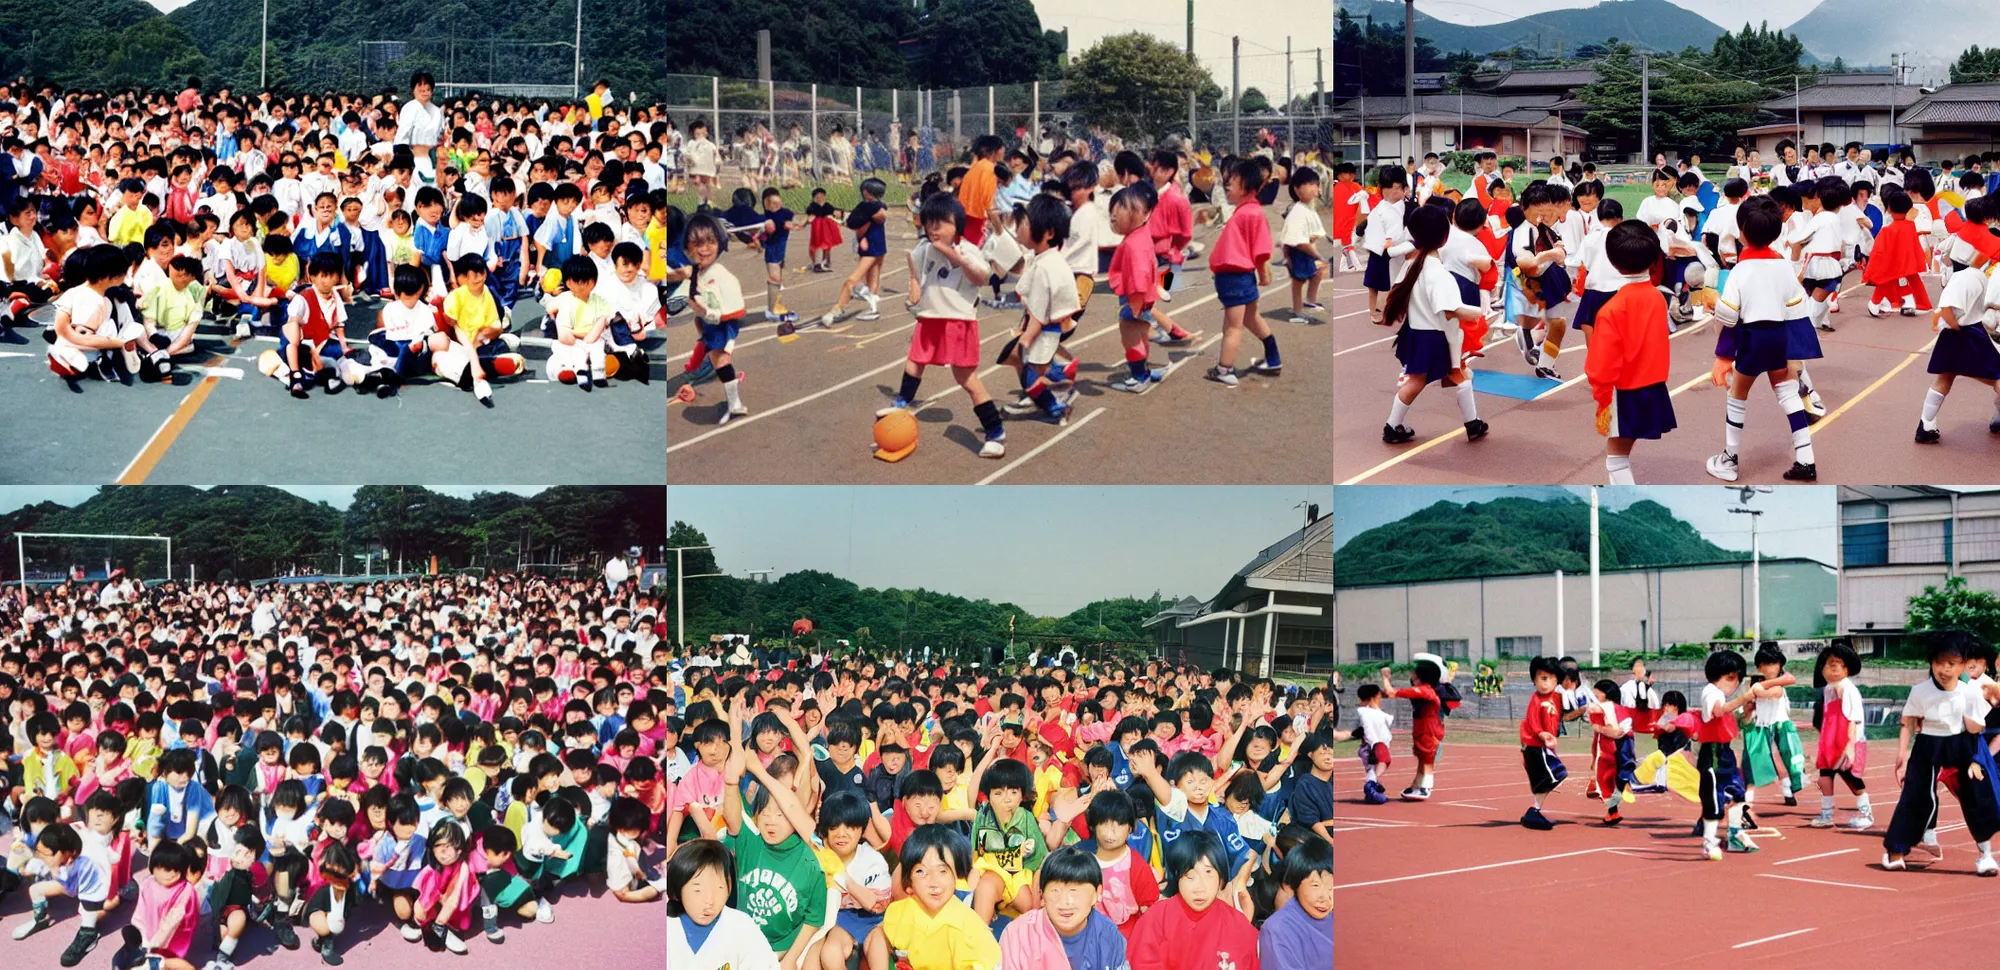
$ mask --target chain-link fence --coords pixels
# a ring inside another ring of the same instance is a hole
[[[437,95],[442,98],[478,93],[517,98],[572,98],[581,96],[581,75],[574,45],[567,42],[530,42],[451,38],[443,39],[366,41],[359,43],[360,90],[404,89],[412,73],[428,70],[437,80]]]
[[[771,185],[846,184],[870,176],[909,179],[968,159],[972,139],[989,134],[999,136],[1009,149],[1026,145],[1045,155],[1064,148],[1097,160],[1125,149],[1144,150],[1154,146],[1152,137],[1136,137],[1094,119],[1068,101],[1061,81],[948,89],[886,89],[672,74],[663,86],[664,107],[683,132],[695,118],[706,119],[722,156],[724,185]],[[1218,154],[1269,149],[1277,153],[1331,149],[1334,130],[1330,109],[1301,101],[1291,114],[1267,113],[1239,116],[1199,104],[1193,115],[1196,144]]]

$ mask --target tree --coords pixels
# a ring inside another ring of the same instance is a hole
[[[1242,113],[1251,114],[1268,111],[1271,107],[1269,100],[1259,89],[1253,86],[1243,90],[1239,106]]]
[[[2000,80],[2000,48],[1991,48],[1983,50],[1976,44],[1962,52],[1958,59],[1950,68],[1950,80],[1952,84],[1987,82]]]
[[[1927,585],[1922,594],[1910,597],[1905,627],[1913,633],[1949,630],[1961,630],[1974,634],[1987,643],[2000,642],[2000,597],[1989,591],[1968,589],[1965,577],[1949,577],[1943,588]]]
[[[923,16],[919,36],[928,44],[928,55],[915,65],[919,83],[927,87],[945,88],[995,84],[1010,84],[1057,78],[1061,72],[1061,48],[1041,26],[1041,22],[1030,0],[943,0]]]
[[[1795,76],[1805,85],[1817,80],[1817,70],[1799,67],[1805,48],[1795,35],[1746,25],[1739,33],[1719,35],[1708,52],[1690,48],[1676,54],[1650,54],[1651,149],[1673,153],[1700,152],[1718,156],[1736,144],[1736,130],[1756,121],[1758,104],[1791,87]],[[1638,51],[1630,44],[1611,41],[1596,66],[1599,80],[1578,93],[1588,107],[1582,126],[1600,137],[1616,141],[1623,151],[1637,150],[1642,123]]]
[[[1180,130],[1185,124],[1188,93],[1215,84],[1208,70],[1176,46],[1143,31],[1107,36],[1072,61],[1064,83],[1065,106],[1088,121],[1130,138],[1155,137]]]

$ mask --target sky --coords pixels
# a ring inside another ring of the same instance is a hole
[[[1212,597],[1227,578],[1264,548],[1302,527],[1308,500],[1325,512],[1332,503],[1331,487],[1024,487],[985,489],[946,487],[668,487],[668,518],[698,527],[715,547],[720,569],[741,578],[750,570],[773,570],[771,579],[803,569],[818,569],[873,588],[918,588],[1018,605],[1039,615],[1062,616],[1095,600],[1123,596]]]
[[[1553,10],[1595,6],[1596,0],[1419,0],[1418,10],[1429,16],[1452,23],[1474,25],[1499,23]],[[1788,27],[1818,6],[1820,0],[1768,0],[1747,8],[1737,0],[1671,0],[1678,6],[1690,10],[1732,30],[1738,29],[1746,22],[1764,22],[1774,29]]]
[[[1830,486],[1781,486],[1776,493],[1754,495],[1747,507],[1764,511],[1757,524],[1762,552],[1767,557],[1806,557],[1830,564],[1836,562],[1836,522],[1835,489]],[[1472,488],[1355,486],[1337,490],[1335,534],[1336,549],[1364,530],[1398,520],[1442,500],[1462,504],[1514,495],[1546,499],[1563,490],[1588,500],[1586,487],[1478,487]],[[1749,516],[1727,511],[1740,506],[1738,489],[1725,486],[1648,486],[1644,487],[1603,487],[1600,496],[1601,509],[1621,509],[1645,498],[1663,504],[1717,546],[1747,552],[1751,546]]]
[[[1333,26],[1332,0],[1194,0],[1195,52],[1226,92],[1230,84],[1231,35],[1241,36],[1242,85],[1259,87],[1275,105],[1285,91],[1285,48],[1288,34],[1294,50],[1292,75],[1294,94],[1311,92],[1315,78],[1313,57],[1316,49],[1322,65],[1329,63]],[[1140,30],[1157,35],[1181,48],[1186,42],[1187,0],[1032,0],[1046,30],[1069,29],[1071,52],[1082,52],[1103,36]]]
[[[0,514],[43,501],[52,501],[71,506],[85,501],[97,492],[99,486],[74,485],[70,486],[0,486]],[[293,494],[314,502],[325,502],[339,510],[345,510],[351,502],[356,489],[352,487],[313,485],[290,485],[281,487]],[[480,491],[492,491],[492,487],[427,485],[431,490],[468,499]]]

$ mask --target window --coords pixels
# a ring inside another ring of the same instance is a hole
[[[1542,636],[1519,636],[1517,637],[1497,637],[1495,641],[1496,652],[1502,657],[1531,657],[1540,656],[1542,651]]]
[[[1371,662],[1394,663],[1394,642],[1365,642],[1356,644],[1357,662]]]
[[[1888,524],[1888,562],[1896,564],[1939,564],[1949,562],[1952,534],[1950,519],[1912,522],[1892,522]]]
[[[1426,651],[1448,659],[1465,659],[1469,656],[1468,651],[1468,641],[1464,639],[1434,639],[1426,641]]]
[[[1843,565],[1851,567],[1885,565],[1888,561],[1888,525],[1885,520],[1855,524],[1843,524],[1842,531]]]
[[[1978,562],[2000,560],[2000,517],[1961,518],[1956,524],[1956,544],[1955,557],[1958,562]]]
[[[1333,632],[1331,628],[1322,627],[1289,626],[1279,625],[1275,644],[1280,647],[1317,647],[1330,648],[1333,644]]]
[[[1862,112],[1825,112],[1821,117],[1824,141],[1840,145],[1853,141],[1866,141],[1866,114]]]

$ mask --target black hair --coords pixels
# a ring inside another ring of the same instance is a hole
[[[1486,208],[1475,198],[1467,198],[1460,201],[1453,209],[1452,222],[1458,228],[1467,232],[1475,232],[1486,222],[1488,215]]]
[[[623,831],[637,831],[643,834],[650,826],[650,814],[646,805],[637,799],[629,796],[620,796],[612,799],[607,813],[606,828],[614,834]]]
[[[955,196],[943,192],[932,195],[923,201],[919,211],[919,223],[926,227],[939,223],[950,223],[954,228],[955,235],[963,236],[966,219],[966,212]]]
[[[1409,258],[1403,277],[1391,287],[1384,312],[1384,323],[1395,327],[1406,319],[1414,291],[1426,260],[1444,245],[1449,235],[1451,217],[1436,207],[1420,206],[1405,219],[1405,227],[1416,250]]]
[[[909,888],[915,868],[934,850],[952,869],[958,879],[964,879],[970,874],[971,858],[971,847],[968,839],[953,826],[933,823],[916,827],[904,840],[898,857],[901,879],[905,889]]]
[[[726,741],[729,737],[729,728],[726,722],[717,718],[711,718],[698,723],[689,734],[689,740],[692,745],[699,745],[719,741]]]
[[[1205,859],[1212,865],[1218,874],[1218,882],[1227,883],[1233,874],[1228,853],[1220,837],[1204,828],[1182,832],[1178,838],[1166,844],[1163,853],[1166,875],[1161,887],[1163,897],[1178,895],[1178,880]]]
[[[1027,764],[1012,758],[997,759],[981,776],[979,794],[990,799],[992,792],[1002,789],[1015,789],[1021,792],[1026,800],[1031,801],[1035,788],[1032,771]]]
[[[1717,650],[1710,654],[1703,665],[1706,682],[1713,683],[1729,675],[1742,676],[1746,668],[1743,656],[1732,649]]]
[[[1785,662],[1785,656],[1775,640],[1767,640],[1760,643],[1754,655],[1753,664],[1759,666],[1774,664],[1782,666]]]
[[[1974,645],[1978,643],[1978,637],[1961,629],[1933,630],[1925,635],[1927,661],[1934,663],[1943,658],[1955,656],[1962,660],[1972,658]]]
[[[1556,659],[1544,656],[1538,656],[1530,659],[1529,670],[1531,679],[1539,674],[1546,673],[1554,677],[1561,678],[1560,666]]]
[[[1602,692],[1608,697],[1615,698],[1619,696],[1619,688],[1615,681],[1608,679],[1600,679],[1593,684],[1594,689]]]
[[[1044,891],[1051,882],[1086,884],[1100,889],[1103,882],[1103,868],[1094,856],[1079,846],[1071,845],[1048,854],[1042,861],[1037,886]]]
[[[1320,838],[1312,838],[1301,841],[1284,856],[1282,882],[1296,894],[1304,882],[1316,873],[1324,873],[1331,877],[1334,866],[1334,852],[1332,843]]]
[[[823,840],[833,829],[848,827],[866,829],[872,817],[866,797],[859,792],[849,790],[830,795],[821,803],[816,832]]]
[[[1605,242],[1605,251],[1608,259],[1621,274],[1635,275],[1647,272],[1660,257],[1660,244],[1654,230],[1639,221],[1625,221],[1608,231]]]
[[[1097,826],[1106,822],[1122,824],[1129,828],[1136,827],[1137,816],[1132,800],[1124,791],[1114,790],[1097,793],[1086,810],[1086,825],[1094,834]]]
[[[712,869],[721,874],[730,895],[734,892],[735,875],[733,862],[728,849],[718,840],[696,839],[681,844],[667,862],[666,873],[667,917],[676,919],[686,913],[681,899],[685,887],[700,871]]]
[[[1069,225],[1069,210],[1062,200],[1047,195],[1039,195],[1028,203],[1026,214],[1031,239],[1039,242],[1046,237],[1051,248],[1062,246],[1067,241]]]
[[[940,779],[934,771],[927,769],[921,769],[908,773],[901,781],[897,795],[900,800],[926,796],[942,798],[944,792]]]
[[[1767,247],[1777,240],[1782,233],[1784,221],[1777,202],[1765,196],[1746,200],[1739,208],[1736,215],[1738,227],[1744,241],[1752,247]]]

